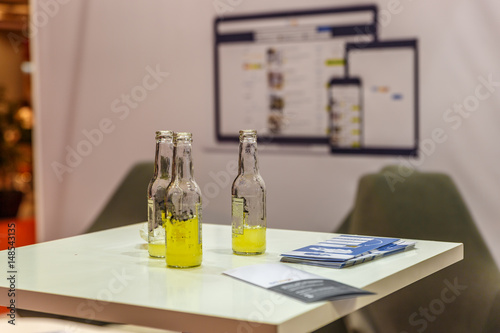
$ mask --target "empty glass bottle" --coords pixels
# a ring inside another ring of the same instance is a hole
[[[232,245],[233,253],[241,255],[255,255],[264,253],[266,249],[266,194],[265,183],[259,173],[257,158],[257,132],[254,130],[240,130],[239,157],[239,172],[232,185]]]
[[[167,266],[181,268],[199,266],[202,261],[202,227],[201,204],[201,192],[193,176],[192,147],[192,133],[180,132],[174,135],[174,159],[172,181],[167,190],[167,213],[168,215],[166,225],[166,260]]]
[[[166,216],[166,190],[171,181],[171,173],[173,153],[173,131],[156,131],[155,163],[154,174],[148,186],[147,194],[148,198],[148,251],[150,256],[160,258],[165,257],[165,233],[164,224]]]

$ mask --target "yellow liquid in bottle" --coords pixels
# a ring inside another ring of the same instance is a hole
[[[235,254],[246,255],[250,255],[261,254],[265,252],[266,248],[266,228],[259,226],[251,226],[245,225],[243,229],[243,234],[233,233],[232,236],[232,249]]]
[[[164,258],[166,252],[165,243],[151,244],[150,242],[148,245],[148,251],[150,256],[153,257],[160,258]]]
[[[199,266],[202,260],[202,255],[201,228],[197,217],[187,220],[179,220],[172,218],[166,223],[166,262],[169,267],[183,268]]]
[[[158,258],[165,258],[166,249],[165,244],[165,223],[166,219],[165,215],[165,211],[161,211],[162,225],[150,232],[148,239],[149,239],[148,246],[148,252],[151,257]],[[149,209],[150,213],[148,214],[152,214],[153,200],[148,200]]]

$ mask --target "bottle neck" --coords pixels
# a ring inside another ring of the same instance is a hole
[[[155,164],[154,177],[166,179],[170,178],[171,171],[170,168],[172,164],[173,148],[173,143],[172,138],[159,138],[156,140],[155,159]]]
[[[259,174],[257,159],[257,144],[256,140],[248,140],[246,138],[240,141],[239,150],[239,174]]]
[[[192,180],[194,175],[193,172],[193,166],[191,153],[192,149],[191,143],[187,142],[178,141],[174,149],[174,172],[176,180],[183,180],[187,181]]]

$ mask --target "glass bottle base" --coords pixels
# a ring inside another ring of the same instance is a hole
[[[192,268],[201,266],[201,264],[194,265],[190,266],[184,266],[168,265],[167,263],[167,267],[170,268],[183,269],[188,268]]]
[[[252,226],[244,225],[242,234],[233,231],[232,236],[232,249],[234,254],[241,255],[256,255],[263,254],[266,249],[266,227],[260,226]]]
[[[264,253],[265,253],[265,251],[257,252],[242,252],[233,250],[233,254],[247,256],[256,255],[260,255]]]
[[[150,257],[155,258],[165,258],[165,254],[166,252],[164,243],[157,244],[151,243],[149,243],[148,246],[148,252]]]

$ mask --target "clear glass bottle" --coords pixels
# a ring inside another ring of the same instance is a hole
[[[239,134],[239,172],[232,185],[232,245],[233,253],[240,255],[255,255],[264,253],[266,249],[266,229],[267,225],[266,216],[266,190],[264,181],[259,172],[257,158],[257,132],[254,130],[240,130]]]
[[[172,181],[167,190],[167,212],[168,216],[166,224],[166,262],[169,267],[183,268],[199,266],[202,261],[202,225],[201,202],[201,192],[193,176],[192,145],[192,133],[180,132],[174,135],[174,159]]]
[[[148,200],[148,252],[151,257],[161,258],[165,257],[165,233],[164,224],[166,216],[166,191],[171,181],[171,174],[173,154],[173,131],[165,130],[167,131],[156,131],[155,165],[154,174],[148,186],[147,194]]]

